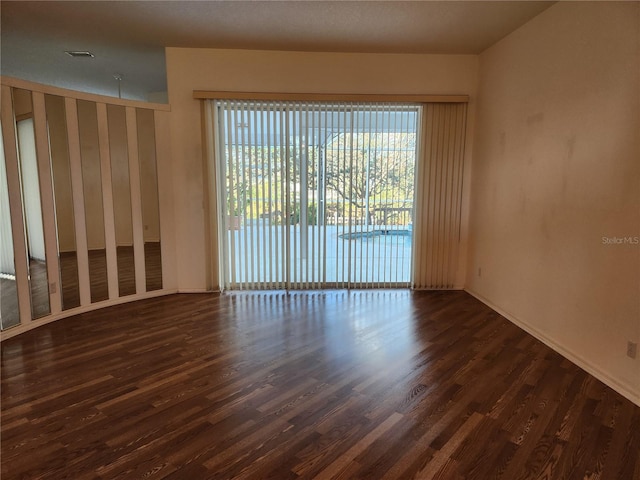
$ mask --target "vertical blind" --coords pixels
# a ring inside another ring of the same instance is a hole
[[[414,267],[413,287],[417,289],[449,289],[457,287],[456,280],[460,250],[460,239],[465,132],[467,103],[432,103],[425,105],[423,112],[424,131],[422,140],[421,155],[417,176],[417,186],[415,203],[417,220],[415,232]]]
[[[206,116],[210,159],[214,174],[212,188],[216,188],[218,259],[217,265],[221,289],[281,289],[398,287],[451,288],[454,282],[458,251],[465,111],[465,104],[428,104],[424,106],[386,103],[339,103],[219,100],[207,102]]]
[[[292,102],[259,102],[226,100],[210,102],[210,116],[215,126],[210,143],[215,144],[221,283],[224,289],[289,289],[410,286],[411,276],[413,205],[418,124],[420,120],[420,107],[415,105],[387,104]]]

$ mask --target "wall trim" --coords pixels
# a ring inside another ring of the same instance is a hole
[[[614,378],[591,362],[555,341],[542,332],[525,321],[499,307],[481,295],[468,288],[464,288],[464,291],[471,295],[517,326],[521,328],[567,359],[611,388],[635,404],[640,406],[640,392],[634,390],[633,386],[625,384]]]
[[[195,294],[210,293],[214,293],[218,292],[214,290],[209,290],[205,288],[192,288],[190,289],[178,289],[176,293],[183,294]]]
[[[434,287],[411,287],[410,290],[415,291],[462,291],[464,290],[464,286],[460,285],[454,285],[451,287],[444,287],[440,288]]]
[[[456,94],[448,95],[418,94],[355,94],[333,93],[296,93],[221,91],[215,91],[193,90],[193,98],[203,100],[209,99],[222,100],[287,101],[345,102],[380,102],[435,103],[469,103],[469,95]]]

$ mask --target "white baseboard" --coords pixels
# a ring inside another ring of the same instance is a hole
[[[459,291],[464,290],[464,286],[460,285],[455,285],[451,287],[436,288],[422,287],[418,287],[412,289],[415,291]]]
[[[615,379],[588,360],[560,344],[559,344],[542,332],[516,316],[505,311],[481,295],[465,287],[464,291],[468,293],[498,313],[542,342],[546,345],[572,362],[635,404],[640,406],[640,392],[634,390],[634,387],[626,384]]]
[[[211,293],[216,293],[216,291],[214,290],[208,290],[204,288],[199,288],[201,289],[179,289],[178,288],[177,293],[183,294],[192,294]]]

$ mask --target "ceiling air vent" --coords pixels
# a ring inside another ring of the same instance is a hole
[[[72,57],[93,58],[94,56],[95,55],[88,51],[65,51],[65,53]]]

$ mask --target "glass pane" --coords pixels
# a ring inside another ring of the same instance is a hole
[[[16,283],[13,244],[6,171],[6,165],[4,155],[4,144],[2,138],[2,129],[0,128],[0,172],[0,327],[2,330],[20,324]]]
[[[136,109],[140,172],[142,213],[146,276],[146,290],[149,291],[162,289],[162,276],[158,196],[156,165],[155,134],[154,111],[146,109]]]
[[[419,106],[385,104],[358,105],[344,104],[297,104],[253,103],[225,101],[218,106],[218,170],[224,186],[218,193],[218,203],[226,230],[222,240],[223,253],[221,258],[226,288],[277,288],[409,286],[411,273],[414,184]]]
[[[94,102],[79,100],[77,104],[83,181],[85,214],[86,221],[91,300],[93,302],[108,300],[108,284],[104,228],[104,218],[100,154],[99,148],[97,114],[96,106]]]
[[[46,113],[48,126],[53,180],[60,266],[62,300],[64,310],[80,306],[74,215],[71,184],[71,178],[64,98],[52,95],[45,95],[45,101]]]
[[[108,105],[107,109],[111,163],[112,184],[114,204],[114,214],[119,286],[119,296],[136,294],[131,204],[129,165],[127,146],[126,111],[124,107]]]
[[[33,318],[39,318],[50,313],[49,295],[42,214],[39,179],[36,151],[31,92],[26,90],[14,89],[14,107],[16,118],[16,125],[18,144],[18,151],[22,192],[24,221],[26,232],[30,293]]]

